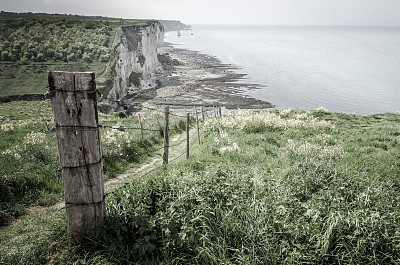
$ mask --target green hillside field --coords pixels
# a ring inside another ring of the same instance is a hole
[[[0,262],[7,264],[265,264],[400,264],[400,137],[400,114],[380,114],[365,116],[331,113],[320,107],[309,111],[283,110],[232,112],[217,118],[207,118],[201,133],[201,145],[194,139],[189,160],[185,157],[142,178],[132,177],[131,183],[106,197],[107,216],[105,222],[92,237],[77,244],[67,237],[65,215],[52,208],[23,217],[21,221],[0,230]]]
[[[131,20],[78,17],[50,17],[28,16],[8,15],[0,14],[0,97],[4,96],[28,94],[44,94],[47,90],[47,71],[95,71],[99,90],[109,90],[112,86],[111,67],[113,63],[113,52],[115,45],[119,43],[122,31],[121,26],[144,26],[149,24],[150,20]]]

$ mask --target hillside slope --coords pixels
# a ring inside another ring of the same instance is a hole
[[[321,108],[308,111],[285,110],[232,112],[217,118],[208,118],[201,132],[201,146],[194,138],[189,160],[183,158],[142,178],[137,178],[106,198],[107,218],[95,237],[81,244],[67,241],[65,218],[54,220],[55,210],[44,213],[52,225],[42,227],[48,233],[33,242],[26,240],[32,231],[18,227],[7,228],[8,233],[0,233],[0,261],[7,263],[24,263],[36,264],[49,262],[51,256],[61,264],[224,264],[400,264],[400,205],[400,162],[400,116],[396,114],[382,114],[363,116],[330,113]],[[39,218],[33,217],[28,220],[31,225],[44,223]]]
[[[1,13],[0,18],[0,96],[4,97],[2,101],[12,99],[11,95],[42,94],[47,91],[47,71],[94,71],[96,76],[97,87],[103,94],[110,104],[126,95],[132,90],[157,86],[154,74],[159,67],[158,55],[162,53],[164,28],[159,22],[151,20],[130,20],[99,18],[75,17],[49,17],[6,15]]]

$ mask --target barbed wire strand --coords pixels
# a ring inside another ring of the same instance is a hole
[[[132,181],[123,183],[119,188],[118,188],[110,192],[104,194],[103,200],[99,202],[93,203],[85,203],[85,205],[97,205],[102,203],[105,202],[105,198],[108,196],[118,192],[132,183]],[[157,166],[143,174],[138,177],[138,178],[142,178],[154,172],[163,168],[165,168],[165,167],[164,163],[163,165]],[[184,151],[176,157],[170,160],[169,163],[173,163],[187,153]],[[64,209],[77,205],[79,204],[71,204],[70,202],[68,206],[66,202],[66,205],[57,210],[56,213]],[[135,154],[138,155],[150,154],[149,153],[162,150],[164,147],[158,149],[152,150],[148,152],[140,154]],[[179,145],[188,139],[185,138],[177,144],[173,145],[169,145],[168,147],[174,147]],[[194,146],[193,145],[197,143],[196,141],[191,141],[193,142],[189,145],[189,149],[190,149]],[[188,138],[190,139],[199,134],[195,133]],[[201,129],[205,126],[204,122],[201,128]],[[205,149],[204,147],[203,150]]]

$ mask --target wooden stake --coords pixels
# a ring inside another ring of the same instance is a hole
[[[73,238],[81,238],[91,234],[94,228],[103,222],[105,214],[103,170],[102,153],[98,120],[95,81],[94,73],[48,72],[48,79],[56,129],[60,164],[62,172],[68,231]]]
[[[205,120],[205,114],[204,109],[205,108],[201,107],[202,119],[203,124]]]
[[[186,157],[188,160],[189,156],[189,147],[190,149],[189,142],[189,130],[190,114],[188,113],[186,113],[186,137],[187,135],[186,140]]]
[[[200,132],[199,123],[199,119],[198,114],[197,107],[195,108],[196,114],[196,122],[197,128],[198,142],[200,146]]]
[[[143,142],[144,138],[143,123],[142,124],[141,114],[139,112],[138,116],[141,132],[141,139]]]
[[[163,162],[164,164],[168,164],[169,146],[169,106],[167,106],[166,108],[165,106],[164,117],[164,145]]]
[[[221,106],[218,106],[219,115],[221,118],[222,114]]]

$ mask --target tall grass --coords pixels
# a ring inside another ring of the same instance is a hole
[[[39,205],[46,206],[51,205],[62,199],[63,195],[62,181],[59,163],[56,136],[54,132],[46,132],[53,124],[53,118],[50,103],[45,101],[39,102],[16,102],[0,104],[0,116],[4,117],[0,121],[0,226],[7,224],[13,219],[23,215],[26,211],[26,207]],[[117,115],[106,115],[100,114],[100,123],[106,127],[101,129],[101,135],[104,159],[105,180],[113,178],[124,172],[129,168],[155,155],[152,151],[160,147],[162,142],[162,135],[154,117],[154,113],[142,113],[145,128],[155,130],[146,132],[142,141],[140,130],[127,129],[123,131],[116,129],[122,126],[126,128],[138,128],[139,124],[136,115],[128,117],[121,117]],[[181,132],[184,127],[171,124],[171,135]]]
[[[207,122],[203,143],[189,160],[183,160],[145,178],[134,180],[129,186],[107,197],[107,218],[95,237],[88,239],[86,243],[72,245],[72,251],[62,256],[59,262],[66,263],[126,264],[130,263],[147,264],[386,264],[400,264],[400,238],[399,183],[400,179],[399,142],[400,116],[393,114],[384,114],[368,116],[345,115],[329,113],[322,108],[308,111],[241,111]]]

